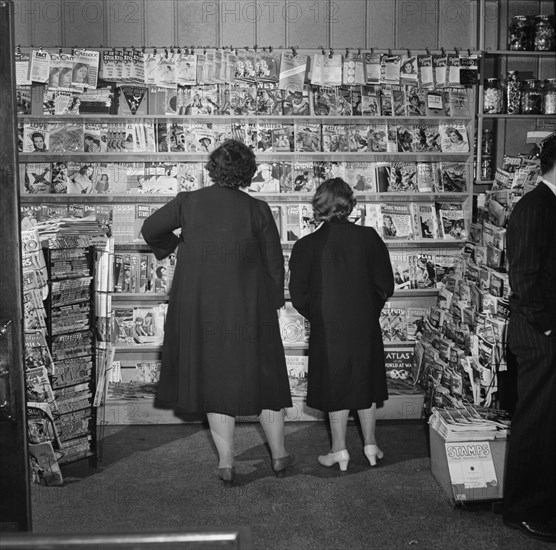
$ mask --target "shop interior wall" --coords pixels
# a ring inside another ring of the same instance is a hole
[[[476,44],[477,2],[466,0],[15,0],[16,16],[15,26],[16,44],[47,48],[85,46],[98,47],[139,46],[236,47],[271,46],[275,48],[295,46],[300,49],[327,48],[339,49],[352,48],[433,49],[474,48]],[[496,24],[497,1],[489,2],[490,24]]]

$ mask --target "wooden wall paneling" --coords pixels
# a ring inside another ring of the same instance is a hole
[[[331,6],[336,4],[337,0],[330,1],[328,0],[288,0],[285,7],[284,18],[285,16],[289,43],[284,46],[297,46],[301,49],[310,49],[322,47],[329,47],[330,41],[330,32]]]
[[[331,20],[330,24],[331,28],[331,35],[330,44],[332,48],[339,49],[343,49],[348,48],[352,49],[361,48],[366,48],[366,30],[367,8],[367,2],[359,0],[344,0],[341,2],[336,1],[331,2]]]
[[[106,38],[103,43],[101,35],[96,39],[106,46],[133,46],[138,48],[145,44],[144,24],[145,18],[144,0],[106,0],[106,6],[103,21],[99,21],[96,25],[99,32],[103,25],[106,30]],[[159,4],[158,0],[152,4]]]
[[[27,46],[31,44],[31,26],[29,20],[29,9],[30,0],[16,0],[14,3],[14,15],[13,19],[15,42],[16,45]]]
[[[257,17],[256,28],[256,44],[262,46],[271,46],[275,48],[286,47],[290,45],[287,37],[286,12],[286,0],[276,0],[269,2],[266,0],[256,0]],[[231,43],[235,44],[235,40]]]
[[[367,47],[379,48],[393,48],[395,45],[395,19],[396,5],[394,1],[390,0],[368,0],[367,25]]]
[[[30,0],[20,7],[22,16],[29,26],[29,40],[28,45],[32,44],[36,47],[46,48],[60,46],[63,44],[63,37],[64,15],[65,11],[63,2],[60,0],[54,0],[51,2],[42,2],[35,0]]]
[[[61,21],[62,29],[62,44],[64,47],[85,46],[97,47],[101,45],[106,46],[106,21],[110,19],[110,10],[108,4],[103,0],[87,0],[87,2],[80,2],[62,1],[62,17]],[[115,14],[114,17],[122,17]]]
[[[219,37],[221,43],[217,45],[222,46],[247,47],[252,48],[256,43],[256,31],[257,19],[259,16],[257,5],[253,0],[220,0],[219,13],[214,19],[217,24],[216,28],[219,29]],[[261,46],[268,44],[261,42]],[[210,45],[216,45],[212,42]],[[214,0],[212,3],[217,4]]]
[[[396,18],[396,42],[395,47],[402,48],[415,48],[422,49],[427,47],[434,48],[438,41],[439,4],[437,0],[421,0],[412,2],[402,1],[397,3]]]
[[[190,46],[217,46],[219,18],[219,0],[178,0],[176,4],[177,32],[177,41],[179,45]]]
[[[476,2],[470,2],[467,0],[440,0],[438,7],[439,11],[438,24],[439,33],[438,38],[438,47],[444,47],[447,49],[462,48],[467,49],[475,49],[477,45],[475,28],[477,15],[477,7]]]
[[[485,3],[485,29],[484,38],[485,42],[484,47],[486,50],[493,49],[505,49],[506,46],[505,41],[505,34],[503,39],[500,44],[498,42],[500,21],[502,18],[499,8],[498,0],[487,0]],[[505,9],[505,3],[501,6]]]
[[[150,1],[146,0],[144,7],[144,39],[140,46],[169,46],[174,45],[181,47],[190,45],[186,43],[179,43],[177,39],[177,29],[176,4],[175,0],[162,0]]]

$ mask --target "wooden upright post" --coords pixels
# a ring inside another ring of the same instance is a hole
[[[3,377],[4,395],[8,395],[8,404],[0,408],[0,507],[0,531],[31,531],[30,486],[27,441],[26,412],[25,407],[22,278],[21,245],[19,219],[19,196],[18,173],[14,48],[14,0],[0,0],[0,319],[10,321],[12,342],[11,349],[12,353],[7,366],[7,376]]]

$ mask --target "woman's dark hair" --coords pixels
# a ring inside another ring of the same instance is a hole
[[[551,171],[554,166],[556,162],[556,132],[543,141],[540,153],[539,153],[541,172],[543,175]]]
[[[255,156],[252,150],[240,141],[230,139],[225,141],[210,154],[206,167],[211,180],[218,185],[225,187],[245,187],[249,185],[253,176],[257,171]]]
[[[352,211],[356,203],[356,199],[354,197],[352,188],[341,178],[331,178],[320,184],[315,193],[312,202],[314,218],[317,222],[325,221],[331,221],[335,219],[346,219]]]
[[[448,127],[450,128],[447,128],[446,132],[448,136],[453,133],[454,134],[458,137],[459,140],[463,140],[463,137],[459,130],[453,127]]]

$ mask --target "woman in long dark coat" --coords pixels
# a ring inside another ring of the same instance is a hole
[[[289,264],[291,274],[289,288],[293,305],[310,323],[308,382],[307,405],[329,413],[333,445],[328,455],[319,456],[319,462],[328,467],[338,462],[341,470],[345,470],[350,459],[346,446],[347,421],[350,409],[357,409],[364,438],[364,452],[372,466],[383,454],[375,439],[376,405],[388,398],[384,358],[384,350],[379,320],[380,313],[387,299],[394,292],[394,279],[388,251],[385,244],[374,229],[355,225],[347,219],[355,204],[352,188],[340,178],[333,178],[321,183],[313,199],[314,220],[323,223],[317,230],[296,242],[293,248]]]
[[[211,153],[206,168],[214,184],[192,192],[183,192],[145,220],[141,233],[158,260],[165,258],[177,248],[177,262],[168,305],[160,377],[156,399],[156,406],[192,413],[206,413],[219,458],[218,475],[227,483],[234,481],[233,440],[236,415],[259,415],[272,453],[272,469],[281,474],[293,461],[284,447],[284,429],[283,408],[292,406],[284,354],[279,329],[277,311],[284,303],[284,265],[278,231],[268,204],[243,192],[240,188],[248,186],[256,170],[255,154],[241,142],[229,139]],[[173,232],[181,228],[180,238]]]

